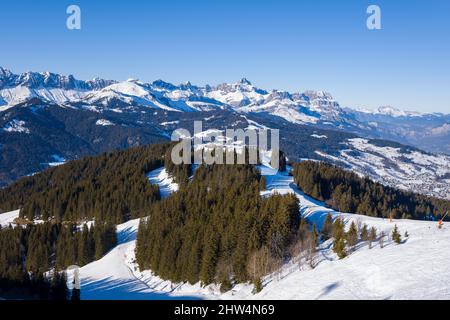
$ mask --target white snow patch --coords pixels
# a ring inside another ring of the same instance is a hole
[[[326,139],[329,138],[325,135],[321,135],[313,134],[310,136],[318,139]]]
[[[66,161],[67,160],[63,157],[59,155],[54,154],[52,157],[54,161],[53,162],[49,162],[48,165],[52,167],[58,166],[64,164]]]
[[[96,125],[99,126],[113,126],[114,124],[114,123],[106,119],[100,119],[96,121]]]
[[[5,125],[3,129],[4,131],[12,133],[13,132],[29,134],[30,132],[30,130],[29,129],[25,127],[26,123],[25,121],[13,119],[13,120],[9,122]]]
[[[167,197],[174,192],[178,191],[179,190],[179,186],[178,184],[174,182],[174,180],[168,173],[164,167],[157,169],[150,172],[147,176],[151,184],[157,184],[159,187],[161,198],[165,198]]]
[[[165,122],[159,123],[163,126],[167,126],[172,125],[179,124],[179,121],[172,121],[168,122]]]
[[[14,220],[19,217],[20,209],[19,210],[15,210],[13,211],[0,214],[0,225],[3,229],[3,227],[8,227],[10,224],[14,226]]]

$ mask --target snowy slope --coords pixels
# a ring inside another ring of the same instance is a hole
[[[136,271],[134,261],[135,257],[136,239],[140,219],[136,219],[117,226],[118,245],[101,259],[93,262],[81,268],[79,272],[80,276],[81,290],[81,299],[90,300],[118,300],[142,300],[165,299],[193,299],[197,298],[194,291],[192,296],[188,295],[178,295],[162,290],[155,290],[154,285],[141,279]],[[149,173],[148,176],[151,183],[157,183],[160,187],[161,196],[166,197],[178,189],[178,185],[174,183],[163,167]]]
[[[450,156],[428,154],[417,150],[409,151],[402,150],[398,147],[382,146],[378,146],[366,139],[356,138],[348,140],[345,144],[345,148],[341,150],[339,155],[332,155],[317,151],[315,152],[325,159],[334,161],[339,164],[343,164],[349,169],[359,174],[367,176],[380,183],[405,190],[415,191],[423,194],[450,199],[450,181],[447,177],[450,173]]]
[[[16,210],[14,211],[8,212],[0,214],[0,226],[3,227],[8,227],[10,223],[11,224],[13,225],[14,224],[14,220],[19,217],[19,214],[20,210]]]
[[[312,269],[307,265],[290,262],[285,264],[279,274],[267,276],[264,280],[264,289],[257,295],[252,294],[253,286],[249,284],[239,284],[223,295],[215,284],[202,288],[200,285],[176,284],[161,279],[149,271],[139,272],[134,260],[135,239],[139,220],[130,221],[118,227],[119,245],[103,258],[82,268],[80,272],[82,283],[82,299],[160,299],[183,298],[222,299],[446,299],[450,298],[450,251],[445,249],[450,242],[450,229],[446,224],[440,231],[434,222],[427,222],[407,220],[396,220],[392,222],[382,219],[336,212],[323,206],[323,204],[306,196],[293,185],[293,178],[286,172],[277,173],[266,165],[262,165],[260,169],[267,180],[267,190],[261,194],[267,196],[273,193],[294,193],[299,200],[302,215],[320,227],[326,215],[330,213],[335,217],[342,217],[348,226],[350,221],[365,223],[389,234],[396,223],[402,234],[407,230],[410,235],[404,244],[398,245],[389,240],[385,240],[385,246],[382,250],[377,242],[371,250],[366,244],[359,243],[356,251],[343,260],[338,260],[332,251],[330,241],[323,243],[320,248],[316,267]]]
[[[157,169],[150,172],[147,176],[151,184],[158,184],[161,197],[161,198],[165,198],[167,197],[172,193],[178,190],[179,188],[178,184],[174,182],[173,178],[169,175],[164,167]]]

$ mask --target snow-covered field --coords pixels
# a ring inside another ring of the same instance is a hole
[[[342,217],[347,225],[352,221],[376,227],[378,232],[383,231],[389,235],[396,224],[402,234],[407,230],[410,236],[400,245],[395,244],[390,240],[385,240],[385,247],[381,249],[377,241],[371,250],[366,243],[360,243],[352,254],[340,261],[332,251],[330,241],[322,243],[317,258],[318,265],[312,270],[308,265],[290,262],[286,263],[278,274],[267,276],[264,280],[264,289],[257,295],[252,294],[253,286],[249,284],[239,284],[223,295],[214,284],[203,288],[199,285],[175,284],[161,279],[148,271],[140,272],[134,260],[135,241],[139,220],[133,220],[118,226],[119,245],[101,259],[85,266],[80,270],[82,299],[271,299],[450,299],[450,251],[446,249],[450,241],[450,230],[448,226],[438,229],[436,223],[410,220],[396,220],[392,222],[382,219],[336,212],[327,208],[321,203],[306,196],[293,185],[293,179],[285,172],[274,174],[273,169],[263,164],[260,168],[267,181],[267,190],[261,193],[263,197],[275,193],[294,193],[299,200],[302,215],[320,227],[326,215],[330,213],[335,217]],[[164,170],[160,169],[151,173],[148,177],[164,177]],[[175,190],[174,186],[164,189],[168,192]],[[163,178],[159,181],[167,183],[167,178]]]

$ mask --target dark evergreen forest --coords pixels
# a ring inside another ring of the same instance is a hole
[[[196,170],[193,180],[184,188],[167,199],[154,204],[149,211],[150,217],[142,221],[138,233],[137,260],[141,269],[151,269],[162,277],[176,281],[188,281],[195,284],[199,280],[206,284],[213,282],[226,283],[233,281],[241,282],[249,280],[257,280],[249,272],[250,257],[254,254],[267,250],[267,259],[272,258],[282,259],[287,254],[287,249],[297,234],[300,222],[297,200],[294,195],[277,195],[263,199],[259,194],[264,188],[264,181],[255,166],[247,165],[202,165]]]
[[[21,297],[45,299],[65,299],[66,291],[64,274],[59,272],[71,265],[82,266],[96,259],[99,259],[117,243],[115,226],[109,224],[99,223],[89,228],[85,224],[80,230],[76,225],[46,222],[42,224],[28,225],[24,227],[12,227],[0,228],[0,293],[15,297]],[[57,271],[50,277],[43,275],[52,269]]]
[[[69,162],[63,166],[55,167],[33,176],[24,178],[6,188],[0,190],[0,213],[21,208],[21,217],[31,220],[38,218],[44,220],[52,219],[57,222],[66,221],[79,221],[95,219],[99,221],[108,222],[116,224],[121,223],[132,217],[138,217],[144,215],[150,204],[159,199],[159,187],[149,183],[145,174],[163,165],[163,155],[170,144],[158,144],[149,146],[139,147]]]
[[[334,209],[342,212],[353,213],[377,217],[385,217],[415,219],[421,220],[440,219],[445,212],[450,210],[450,201],[440,199],[392,188],[373,181],[367,178],[362,178],[352,172],[344,170],[332,165],[322,162],[305,161],[294,165],[293,175],[296,184],[308,195],[314,198],[325,202]]]

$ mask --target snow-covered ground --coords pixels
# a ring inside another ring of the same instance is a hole
[[[267,181],[267,190],[261,193],[263,197],[275,193],[294,193],[299,200],[302,215],[312,223],[316,223],[319,228],[328,213],[343,218],[347,225],[351,221],[376,227],[379,232],[383,231],[389,235],[396,224],[402,234],[408,230],[409,236],[400,246],[386,239],[384,249],[376,241],[373,248],[369,249],[367,244],[361,242],[352,254],[340,261],[332,251],[330,241],[322,243],[317,258],[318,265],[312,270],[308,265],[290,262],[286,263],[277,275],[269,275],[264,280],[264,289],[256,295],[252,294],[253,286],[249,284],[239,284],[223,295],[214,284],[203,288],[199,285],[175,284],[161,279],[148,271],[140,272],[135,263],[134,253],[136,236],[139,220],[133,220],[118,226],[119,245],[101,259],[85,266],[80,270],[82,299],[286,299],[450,299],[450,251],[445,249],[450,242],[450,230],[448,226],[438,229],[436,223],[410,220],[388,220],[336,212],[326,207],[321,203],[303,194],[293,183],[293,178],[284,172],[274,174],[274,170],[264,164],[260,168]],[[148,175],[158,177],[164,174],[162,169]]]
[[[178,190],[179,188],[178,184],[174,182],[173,178],[170,176],[164,167],[157,169],[150,172],[147,176],[151,184],[156,184],[159,186],[161,198],[165,198],[167,197],[172,193]]]
[[[14,225],[14,220],[19,217],[19,214],[20,210],[16,210],[14,211],[8,212],[1,214],[0,215],[0,226],[3,227],[7,227],[11,224],[12,225]]]

